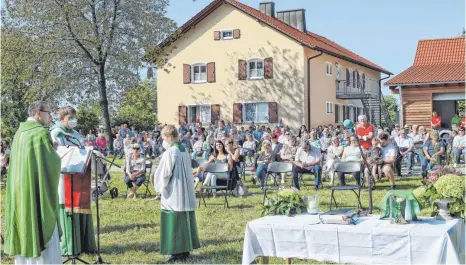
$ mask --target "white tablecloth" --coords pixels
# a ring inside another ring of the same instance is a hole
[[[254,261],[257,256],[265,256],[287,258],[314,259],[320,261],[329,261],[343,263],[381,264],[386,263],[422,264],[464,264],[465,234],[464,223],[457,219],[445,222],[429,218],[403,225],[390,224],[390,220],[379,220],[377,216],[360,219],[356,225],[343,225],[319,224],[318,216],[308,215],[300,215],[295,217],[279,216],[269,216],[251,221],[247,224],[245,233],[242,264],[246,265]]]

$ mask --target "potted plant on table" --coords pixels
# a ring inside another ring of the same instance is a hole
[[[276,197],[266,198],[264,205],[260,206],[261,210],[261,216],[272,215],[283,215],[292,216],[303,213],[306,209],[306,205],[304,199],[300,196],[298,192],[288,189],[290,190],[284,190],[277,193]]]
[[[429,205],[434,208],[438,214],[439,219],[449,220],[453,217],[465,218],[465,191],[466,177],[452,174],[446,174],[435,180],[433,178],[427,182],[424,186],[419,187],[413,191],[413,193],[420,203],[426,206]]]

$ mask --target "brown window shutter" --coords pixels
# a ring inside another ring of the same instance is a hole
[[[218,104],[214,104],[212,105],[211,106],[211,123],[216,124],[220,119],[220,105]]]
[[[183,64],[183,83],[186,84],[190,84],[191,82],[191,65],[187,64]]]
[[[180,126],[182,124],[187,124],[187,107],[182,105],[182,106],[177,107],[179,108],[178,115],[179,113],[179,122]]]
[[[242,59],[238,60],[238,79],[241,80],[246,80],[247,78],[247,62],[244,60],[240,60]]]
[[[211,83],[215,83],[216,81],[215,66],[215,62],[209,62],[211,63],[207,63],[207,82]]]
[[[234,103],[233,106],[233,122],[236,124],[241,124],[242,122],[242,110],[243,104],[239,103]]]
[[[264,59],[264,78],[267,79],[272,79],[273,77],[273,58],[271,57]]]
[[[338,123],[339,119],[339,105],[335,104],[335,123]]]
[[[357,71],[353,71],[353,87],[356,88],[357,86]]]
[[[240,29],[234,29],[233,32],[233,38],[235,39],[239,39],[240,37]]]
[[[214,40],[220,40],[221,38],[221,32],[219,31],[214,31]]]
[[[278,123],[278,106],[276,102],[269,102],[268,105],[269,123]]]
[[[353,112],[354,120],[352,121],[357,122],[357,115],[358,117],[357,112],[357,107],[353,107]]]

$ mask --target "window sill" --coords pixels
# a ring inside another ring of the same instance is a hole
[[[228,38],[223,38],[220,40],[232,40],[235,38],[231,37],[226,37]]]
[[[200,84],[209,83],[206,81],[196,81],[194,82],[190,83],[192,84]]]
[[[329,76],[333,76],[333,74],[328,74],[328,73],[325,75]]]
[[[248,80],[261,80],[265,78],[263,77],[252,77],[248,78]]]

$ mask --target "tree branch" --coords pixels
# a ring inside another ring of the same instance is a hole
[[[84,52],[88,57],[95,65],[99,65],[100,63],[100,62],[96,60],[88,50],[76,36],[71,27],[70,19],[69,16],[69,12],[66,10],[64,10],[65,14],[65,18],[67,23],[67,27],[70,33],[74,40],[78,45]]]
[[[106,49],[105,50],[103,58],[103,62],[105,63],[109,51],[113,43],[114,34],[116,26],[116,19],[118,8],[119,2],[120,4],[119,0],[114,0],[114,6],[113,11],[112,22],[110,30],[109,37]]]

